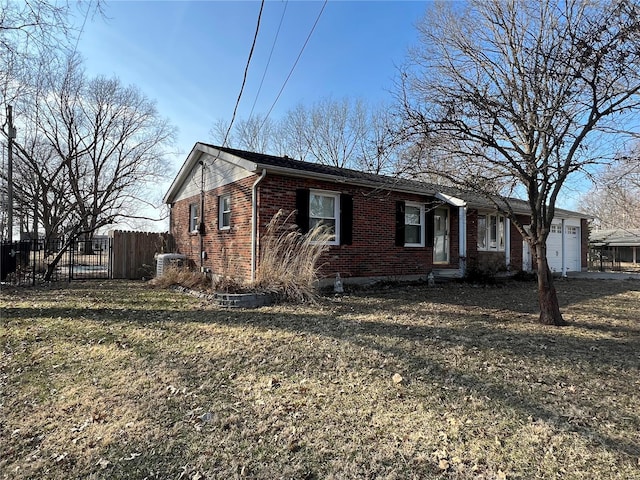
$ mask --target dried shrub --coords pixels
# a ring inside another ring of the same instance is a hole
[[[152,285],[161,288],[166,288],[177,285],[196,290],[206,290],[210,285],[210,281],[205,274],[193,271],[186,267],[171,265],[164,269],[163,275],[156,277],[149,282]]]
[[[318,295],[317,282],[320,256],[328,249],[328,243],[332,235],[324,225],[318,224],[306,234],[301,234],[291,220],[293,213],[286,215],[284,211],[280,210],[269,223],[262,244],[259,267],[256,272],[255,288],[261,290],[277,294],[281,298],[297,302],[314,301]]]

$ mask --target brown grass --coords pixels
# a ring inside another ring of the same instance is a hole
[[[163,275],[152,280],[152,285],[164,288],[176,285],[198,290],[215,290],[221,292],[236,293],[253,291],[275,294],[281,300],[297,302],[314,302],[318,297],[318,263],[321,256],[328,248],[327,243],[332,236],[323,225],[318,225],[305,234],[301,234],[296,225],[291,222],[292,213],[288,215],[281,209],[268,224],[261,248],[260,262],[256,272],[255,282],[243,282],[240,277],[232,272],[229,264],[225,265],[223,270],[214,281],[208,279],[207,275],[193,271],[186,267],[171,267],[165,270]]]
[[[640,479],[640,284],[633,282],[571,280],[556,284],[569,327],[552,328],[536,325],[536,285],[524,283],[486,289],[454,284],[439,289],[405,286],[323,299],[316,305],[264,307],[254,311],[223,311],[192,297],[165,290],[150,289],[142,282],[77,282],[63,288],[2,290],[0,297],[0,479],[126,478],[199,479],[205,478],[568,479]]]
[[[171,265],[164,269],[162,276],[153,278],[148,284],[161,288],[166,288],[178,285],[191,289],[206,290],[211,287],[211,280],[203,273],[193,271],[186,267]]]
[[[313,301],[317,296],[318,263],[321,255],[329,249],[327,243],[332,236],[323,225],[319,224],[304,235],[300,233],[295,225],[291,223],[291,214],[287,216],[281,209],[272,219],[268,225],[261,250],[260,262],[256,274],[255,288],[274,293],[285,299],[298,302]]]

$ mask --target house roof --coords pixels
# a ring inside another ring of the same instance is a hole
[[[640,247],[640,229],[630,229],[626,230],[620,229],[608,229],[606,230],[595,230],[590,233],[589,243],[595,246],[618,246],[616,247],[633,246]]]
[[[199,160],[201,155],[206,154],[234,163],[252,172],[258,174],[264,171],[292,177],[312,178],[373,188],[419,194],[429,196],[435,196],[448,203],[458,205],[464,203],[474,208],[495,210],[495,204],[480,194],[452,187],[399,177],[381,175],[355,170],[296,160],[286,156],[277,156],[229,148],[198,142],[193,148],[164,198],[165,203],[172,203],[186,177]],[[530,210],[527,202],[519,199],[512,198],[508,200],[515,213],[528,214]],[[556,217],[579,217],[586,218],[584,214],[556,208]]]

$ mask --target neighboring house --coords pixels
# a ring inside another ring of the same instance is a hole
[[[179,251],[201,269],[248,280],[253,279],[260,257],[260,246],[268,223],[280,209],[296,213],[293,220],[303,232],[319,222],[330,225],[333,232],[329,250],[320,261],[322,276],[334,278],[337,272],[346,280],[381,278],[410,279],[424,278],[431,272],[443,276],[462,276],[469,266],[516,271],[533,269],[530,250],[513,224],[487,201],[476,195],[417,181],[382,176],[279,157],[196,143],[163,199],[170,207],[170,229]],[[574,212],[558,209],[548,243],[550,268],[559,273],[586,269],[588,232],[586,217]],[[529,224],[526,203],[516,199],[513,203],[523,225]]]
[[[605,230],[595,230],[590,233],[589,244],[592,249],[601,253],[606,251],[612,255],[612,259],[616,262],[621,262],[637,264],[640,263],[640,229],[630,229],[626,230],[620,229],[609,229]]]

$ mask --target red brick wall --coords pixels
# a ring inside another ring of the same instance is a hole
[[[209,191],[205,193],[203,221],[205,225],[205,233],[202,237],[202,244],[206,257],[203,262],[203,266],[212,270],[215,274],[229,275],[239,278],[250,278],[251,266],[251,188],[256,177],[249,177],[232,184]],[[201,266],[200,255],[201,235],[189,233],[189,205],[193,203],[200,203],[200,195],[195,196],[176,202],[171,209],[171,223],[170,227],[176,241],[178,252],[187,255],[191,265],[197,267]],[[221,231],[218,227],[218,204],[219,195],[231,194],[231,229]]]
[[[427,275],[433,268],[433,247],[395,247],[395,209],[396,201],[428,203],[432,198],[418,195],[381,191],[315,180],[268,175],[260,182],[258,190],[258,223],[261,237],[265,233],[267,224],[281,208],[290,213],[296,208],[296,190],[301,188],[325,190],[353,196],[353,240],[351,245],[331,246],[326,254],[320,259],[321,275],[332,277],[338,272],[343,278],[384,276]],[[253,176],[207,193],[205,197],[204,219],[206,228],[203,243],[207,257],[204,261],[204,266],[212,269],[213,273],[224,273],[248,280],[251,274],[251,188],[257,177]],[[189,204],[200,201],[199,195],[174,203],[171,214],[171,230],[174,234],[179,252],[188,256],[193,266],[200,267],[200,235],[188,233]],[[438,264],[437,268],[458,268],[458,210],[452,207],[450,211],[450,264]],[[231,231],[221,231],[217,229],[218,209],[218,195],[231,193]]]
[[[523,266],[523,238],[516,226],[514,222],[510,222],[511,249],[510,270],[516,272],[522,270]],[[521,225],[528,225],[530,222],[530,217],[523,215],[518,215],[517,218]]]
[[[351,245],[330,246],[329,251],[320,259],[321,275],[332,277],[338,272],[344,278],[359,277],[417,275],[427,275],[433,268],[433,247],[395,247],[395,209],[396,201],[417,202],[427,202],[434,199],[429,197],[368,189],[308,179],[277,177],[268,175],[260,185],[259,202],[259,221],[262,233],[275,213],[282,207],[289,212],[295,210],[296,190],[301,188],[324,190],[352,195],[353,199],[353,240]],[[450,237],[451,263],[447,265],[438,265],[437,268],[458,268],[458,228],[457,209],[451,208]]]
[[[450,207],[450,263],[433,265],[433,247],[395,247],[395,201],[428,203],[434,199],[424,196],[376,190],[303,178],[291,178],[268,175],[260,182],[258,190],[258,221],[261,237],[268,223],[280,208],[292,213],[296,206],[296,190],[300,188],[325,190],[353,196],[353,245],[332,246],[320,261],[322,276],[333,277],[338,272],[343,278],[416,275],[425,276],[433,269],[457,269],[459,265],[459,217],[457,208]],[[237,278],[251,279],[251,188],[258,176],[253,176],[206,193],[204,213],[205,233],[201,241],[206,255],[203,265],[218,274],[231,275]],[[190,203],[200,203],[200,196],[196,196],[175,203],[172,208],[170,227],[176,241],[178,251],[188,256],[193,266],[200,267],[200,235],[188,233]],[[477,252],[477,210],[469,209],[467,215],[467,266],[476,265],[485,260],[483,256],[486,252]],[[511,221],[510,263],[512,272],[522,269],[522,237]],[[231,230],[218,230],[218,196],[231,193]],[[588,233],[587,221],[583,220],[581,229],[583,246],[582,267],[586,269]],[[524,225],[529,223],[525,215],[520,220]]]

